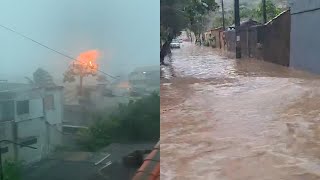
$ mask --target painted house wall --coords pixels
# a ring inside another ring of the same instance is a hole
[[[0,122],[0,140],[9,140],[13,141],[14,140],[12,132],[13,126],[11,121],[6,121],[4,122]],[[6,143],[2,143],[1,146],[3,148],[9,147],[8,148],[8,152],[2,154],[3,160],[4,161],[6,159],[13,159],[14,157],[14,146],[11,144]]]
[[[39,118],[44,117],[43,104],[41,92],[40,90],[36,90],[32,91],[26,91],[18,92],[16,93],[15,102],[15,121],[17,122],[26,120],[31,119]],[[29,113],[27,114],[18,115],[17,108],[17,102],[20,101],[24,101],[27,100],[29,101]]]
[[[320,17],[320,8],[320,0],[292,0],[291,4],[291,38],[290,61],[290,66],[294,68],[308,71],[314,73],[320,73],[320,60],[319,62],[320,53],[319,49],[320,45],[320,36],[317,35],[317,32],[320,27],[319,21]],[[313,10],[308,12],[303,11]]]
[[[51,90],[41,89],[23,90],[14,93],[14,96],[10,96],[11,100],[14,101],[13,112],[14,110],[14,117],[12,120],[4,122],[0,122],[0,130],[5,129],[5,133],[0,133],[0,139],[6,139],[22,143],[28,140],[36,138],[36,141],[29,145],[37,148],[37,150],[24,147],[9,145],[9,152],[3,154],[4,159],[8,158],[13,159],[14,157],[26,163],[30,163],[38,161],[45,157],[53,150],[55,146],[60,144],[62,140],[62,135],[61,128],[62,130],[63,107],[63,97],[62,88],[55,88]],[[29,113],[18,115],[17,107],[18,101],[24,101],[28,99],[29,105]],[[53,95],[55,108],[48,110],[44,110],[44,97],[49,94],[49,95]],[[4,101],[9,100],[1,97],[0,95],[0,99]],[[6,97],[10,97],[5,95],[7,94],[1,93]]]
[[[45,109],[45,114],[47,122],[52,125],[57,124],[61,124],[63,119],[63,103],[64,105],[63,96],[63,91],[61,90],[49,90],[45,92],[45,95],[48,96],[53,95],[54,103],[54,108],[52,109]]]
[[[25,147],[17,147],[18,153],[18,159],[26,162],[29,163],[35,162],[41,160],[42,156],[44,156],[48,151],[47,135],[46,132],[45,122],[43,118],[37,118],[35,119],[27,120],[17,123],[17,139],[20,143],[24,141],[29,138],[34,137],[38,140],[36,144],[29,145],[38,148],[36,149],[32,149]]]

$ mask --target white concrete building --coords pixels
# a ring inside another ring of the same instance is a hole
[[[53,150],[55,146],[61,143],[62,133],[61,134],[63,113],[63,87],[59,86],[47,88],[33,88],[26,84],[21,84],[3,83],[0,87],[0,140],[8,140],[26,145],[29,145],[37,148],[36,150],[7,143],[1,143],[1,151],[4,159],[9,158],[23,161],[26,163],[36,162],[42,159],[42,157],[46,156]]]

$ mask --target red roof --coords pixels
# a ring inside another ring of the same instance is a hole
[[[133,180],[160,180],[160,142],[158,142],[151,153],[145,158],[144,162],[140,168],[138,170],[136,174],[133,178]]]

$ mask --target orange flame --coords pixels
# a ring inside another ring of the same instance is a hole
[[[97,72],[98,68],[97,60],[99,56],[99,52],[96,50],[91,50],[84,52],[80,54],[77,58],[77,60],[73,62],[74,66],[76,66],[75,71],[76,73],[89,74],[94,74]]]
[[[99,52],[96,50],[89,50],[91,51],[87,51],[80,54],[77,59],[79,62],[87,64],[89,62],[93,61],[95,63],[99,56]]]

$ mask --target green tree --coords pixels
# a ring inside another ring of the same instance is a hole
[[[160,3],[160,37],[161,41],[160,54],[160,61],[163,65],[165,56],[170,53],[170,44],[172,41],[172,39],[179,35],[179,34],[183,29],[187,27],[187,21],[185,13],[183,10],[184,1],[182,0],[161,0]]]
[[[206,17],[210,12],[215,10],[218,6],[215,0],[160,0],[160,18],[161,16],[160,23],[161,31],[160,35],[162,44],[161,43],[160,58],[160,62],[163,63],[165,57],[170,51],[170,44],[173,38],[179,35],[182,30],[187,28],[194,32],[197,36],[205,28],[204,23],[206,23]]]
[[[117,110],[110,115],[106,115],[103,113],[96,114],[93,116],[94,122],[89,128],[89,129],[81,131],[79,135],[79,144],[87,150],[94,151],[111,143],[122,142],[130,142],[153,141],[158,141],[160,137],[160,98],[158,93],[153,93],[152,95],[144,97],[136,101],[131,101],[127,104],[120,104]]]
[[[267,21],[269,21],[281,13],[282,9],[277,7],[271,0],[266,0],[266,7],[267,17]],[[263,6],[262,1],[255,10],[254,12],[254,16],[258,21],[262,22],[263,20]]]
[[[64,74],[64,78],[63,81],[66,82],[73,82],[77,79],[75,78],[79,76],[80,84],[79,94],[82,95],[83,78],[89,76],[89,75],[94,76],[98,75],[97,74],[98,68],[97,59],[99,55],[98,51],[94,50],[90,50],[82,53],[78,56],[76,60],[73,61]]]
[[[50,87],[55,86],[55,84],[53,80],[53,77],[45,70],[41,68],[38,68],[33,74],[33,81],[35,84],[36,85],[40,87]]]
[[[216,12],[213,17],[212,27],[215,28],[222,27],[223,21],[221,13],[222,13],[221,10],[220,12]],[[225,12],[225,17],[224,22],[225,20],[225,26],[227,27],[232,25],[233,23],[234,25],[234,17],[233,10],[229,10]]]
[[[187,6],[185,6],[184,10],[188,19],[189,27],[190,30],[194,33],[196,38],[196,42],[201,42],[200,39],[200,35],[206,30],[208,22],[208,17],[209,13],[215,11],[218,7],[217,3],[213,0],[190,0],[190,1]]]
[[[255,10],[249,7],[249,4],[246,2],[242,3],[241,3],[239,8],[240,12],[240,16],[241,20],[243,20],[254,19],[255,17]]]

